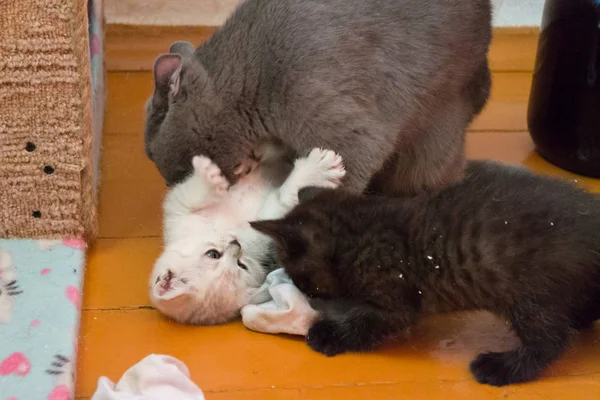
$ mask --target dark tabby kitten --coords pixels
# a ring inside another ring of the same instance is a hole
[[[232,184],[261,157],[254,151],[264,140],[278,144],[292,153],[301,154],[315,147],[328,148],[340,153],[346,161],[346,188],[355,193],[363,191],[376,173],[370,189],[391,194],[416,192],[422,189],[440,188],[461,178],[464,167],[464,132],[473,117],[481,111],[489,97],[490,81],[487,54],[491,36],[490,0],[248,0],[239,6],[222,28],[196,50],[190,43],[176,42],[168,54],[160,56],[154,64],[155,91],[147,106],[145,141],[147,153],[169,185],[179,182],[192,171],[190,160],[196,155],[205,155],[214,161]]]
[[[313,349],[331,356],[342,352],[372,349],[429,313],[469,310],[487,310],[508,319],[523,344],[513,351],[481,354],[470,364],[471,371],[479,382],[498,386],[532,380],[565,350],[574,331],[589,327],[600,315],[600,198],[558,180],[537,176],[524,169],[487,162],[469,163],[465,179],[433,195],[422,194],[412,199],[356,196],[339,190],[319,192],[315,189],[301,191],[302,203],[283,220],[252,222],[253,227],[274,239],[278,259],[300,290],[312,297],[321,319],[308,331],[307,342]]]

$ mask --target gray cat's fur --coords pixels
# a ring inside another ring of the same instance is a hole
[[[155,91],[147,106],[145,141],[147,153],[169,185],[182,181],[192,170],[190,162],[194,155],[209,156],[232,183],[238,179],[236,168],[250,164],[258,144],[265,141],[282,144],[293,153],[302,154],[315,147],[331,148],[344,157],[347,171],[345,189],[361,193],[371,182],[370,190],[391,194],[401,194],[442,187],[460,178],[464,167],[464,137],[466,127],[485,105],[491,85],[487,57],[491,34],[491,6],[488,0],[246,0],[210,39],[194,51],[191,44],[178,42],[154,63]]]

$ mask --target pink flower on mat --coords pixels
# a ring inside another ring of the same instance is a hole
[[[62,385],[55,387],[52,391],[48,396],[48,400],[69,400],[71,399],[70,392],[69,388],[65,385]]]
[[[41,323],[41,321],[39,320],[33,320],[32,322],[31,320],[30,326],[33,327],[38,327]]]
[[[16,397],[12,396],[10,397],[8,397],[7,400],[18,400]]]
[[[48,268],[44,268],[41,272],[42,277],[43,276],[47,275],[52,271]]]
[[[96,34],[94,34],[92,38],[91,47],[91,55],[93,56],[99,54],[100,54],[101,45],[100,40]]]
[[[66,289],[66,297],[74,304],[78,311],[81,309],[81,298],[79,289],[73,286],[68,286]]]
[[[0,365],[0,376],[4,376],[12,374],[19,376],[26,376],[29,372],[31,368],[31,364],[25,355],[19,352],[15,352],[7,357]]]
[[[73,249],[81,250],[85,250],[87,246],[86,242],[84,240],[80,239],[66,239],[62,241],[64,245]]]

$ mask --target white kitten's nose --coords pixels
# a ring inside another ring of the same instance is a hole
[[[234,257],[238,257],[240,254],[242,249],[241,245],[238,241],[238,240],[235,239],[231,241],[230,240],[228,248],[229,247],[233,247],[233,255]]]

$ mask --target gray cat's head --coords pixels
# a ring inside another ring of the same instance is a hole
[[[185,42],[177,42],[172,45],[168,54],[163,54],[156,59],[153,70],[154,76],[154,93],[147,103],[146,108],[145,147],[147,156],[154,162],[167,185],[171,186],[183,180],[192,170],[191,159],[197,155],[204,155],[212,159],[221,169],[230,182],[235,183],[238,178],[234,172],[243,160],[247,159],[252,152],[249,140],[245,140],[248,126],[234,102],[226,100],[232,98],[231,93],[220,92],[214,81],[195,54],[192,44]],[[237,144],[230,145],[231,141]]]

